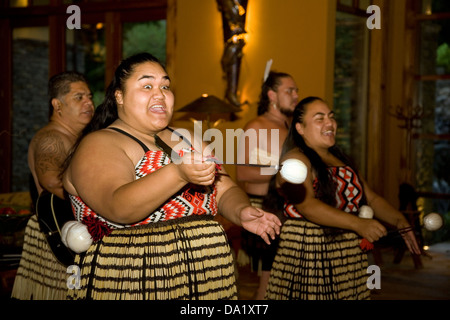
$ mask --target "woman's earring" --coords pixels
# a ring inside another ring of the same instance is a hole
[[[273,103],[272,105],[275,110],[277,109],[277,107],[276,103]]]

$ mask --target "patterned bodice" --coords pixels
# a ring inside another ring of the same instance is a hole
[[[329,167],[330,174],[331,174],[336,185],[336,208],[351,213],[356,213],[359,209],[363,194],[363,188],[361,182],[353,169],[348,166],[341,166],[337,167]],[[287,217],[296,218],[302,218],[302,215],[296,209],[293,204],[285,203],[284,213]],[[315,194],[317,198],[317,191],[315,187]],[[317,178],[313,185],[317,186],[316,185]]]
[[[97,219],[107,224],[110,229],[129,227],[170,220],[193,215],[216,215],[218,211],[216,199],[217,191],[215,185],[205,187],[192,184],[187,184],[186,186],[174,194],[170,199],[154,212],[149,213],[148,217],[141,221],[128,225],[121,225],[109,221],[97,214],[85,204],[81,198],[77,196],[69,195],[71,200],[72,206],[76,219],[86,224],[90,221]],[[171,161],[168,155],[162,151],[147,150],[144,155],[135,167],[135,176],[138,180],[170,163]]]

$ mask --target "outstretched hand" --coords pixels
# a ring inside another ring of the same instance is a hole
[[[402,237],[409,251],[414,254],[419,255],[421,254],[421,251],[417,242],[416,237],[413,230],[410,228],[408,228],[408,231],[404,232],[403,233],[400,228],[399,231],[400,229],[400,234]]]
[[[276,236],[280,234],[281,226],[282,224],[278,217],[271,213],[265,211],[261,209],[249,206],[243,208],[240,212],[240,217],[241,223],[244,229],[255,234],[260,236],[266,243],[270,245],[270,239],[274,240]]]

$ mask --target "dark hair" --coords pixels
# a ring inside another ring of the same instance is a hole
[[[308,105],[315,101],[320,101],[325,102],[324,100],[318,97],[311,96],[303,99],[298,103],[294,110],[292,123],[290,127],[288,135],[283,145],[281,157],[291,150],[297,148],[306,155],[306,157],[310,160],[313,171],[315,172],[318,180],[317,188],[318,192],[318,198],[322,201],[334,207],[336,203],[336,198],[335,194],[336,190],[336,186],[329,172],[328,167],[317,153],[305,143],[304,139],[297,131],[295,127],[297,123],[303,123],[304,114]],[[349,166],[358,174],[356,167],[352,160],[336,145],[329,148],[330,153],[343,162],[344,164]],[[363,195],[363,202],[365,201],[365,197]]]
[[[93,118],[83,131],[82,137],[91,132],[99,130],[107,127],[116,120],[118,119],[117,105],[116,101],[115,92],[118,90],[125,92],[125,82],[132,74],[136,66],[146,62],[154,62],[160,64],[165,69],[161,62],[155,57],[149,53],[143,52],[144,53],[139,53],[122,60],[118,67],[116,68],[113,79],[107,88],[103,102],[96,108]]]
[[[51,77],[48,83],[49,112],[49,120],[53,113],[54,109],[52,105],[52,99],[61,99],[65,95],[70,92],[70,84],[74,82],[83,82],[87,83],[86,77],[80,73],[73,71],[67,71],[55,75]]]
[[[146,62],[154,62],[159,64],[165,69],[161,62],[155,57],[149,53],[143,52],[144,53],[139,53],[122,60],[118,67],[116,69],[113,78],[106,91],[104,100],[96,109],[93,117],[85,128],[70,152],[64,163],[61,176],[67,168],[78,146],[83,138],[90,133],[107,127],[116,120],[118,119],[117,103],[116,100],[115,93],[118,89],[125,93],[125,82],[132,74],[136,66]]]
[[[260,115],[264,114],[268,109],[270,101],[268,95],[268,91],[270,90],[277,91],[278,88],[281,83],[281,78],[292,77],[289,74],[281,72],[270,71],[268,76],[265,82],[263,83],[261,91],[260,98],[258,103],[258,107],[257,114]]]

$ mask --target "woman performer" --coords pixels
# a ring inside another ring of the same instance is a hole
[[[268,242],[278,234],[281,223],[275,215],[252,207],[245,193],[213,161],[198,161],[197,155],[202,154],[195,143],[168,126],[173,114],[174,96],[170,89],[170,79],[160,62],[147,52],[124,59],[116,70],[114,77],[107,90],[104,102],[97,109],[84,137],[79,144],[71,158],[64,176],[64,185],[70,196],[77,220],[86,224],[94,242],[86,252],[77,256],[75,261],[80,265],[81,289],[69,290],[69,299],[149,299],[153,300],[182,299],[237,299],[233,260],[228,242],[222,226],[213,218],[218,212],[231,221],[259,235]]]
[[[280,236],[279,247],[272,268],[266,298],[271,299],[329,300],[344,299],[370,299],[370,292],[367,286],[367,254],[360,246],[363,238],[372,243],[387,234],[386,228],[375,219],[358,218],[358,211],[364,203],[372,207],[376,218],[405,231],[401,233],[410,251],[416,254],[420,253],[414,234],[404,216],[371,190],[367,183],[361,179],[350,161],[335,144],[335,138],[337,127],[333,112],[322,99],[315,97],[308,97],[299,102],[294,110],[293,121],[281,154],[280,163],[290,158],[302,161],[308,169],[304,184],[291,184],[284,180],[279,173],[276,177],[276,184],[285,199],[284,212],[289,219],[284,223]]]

